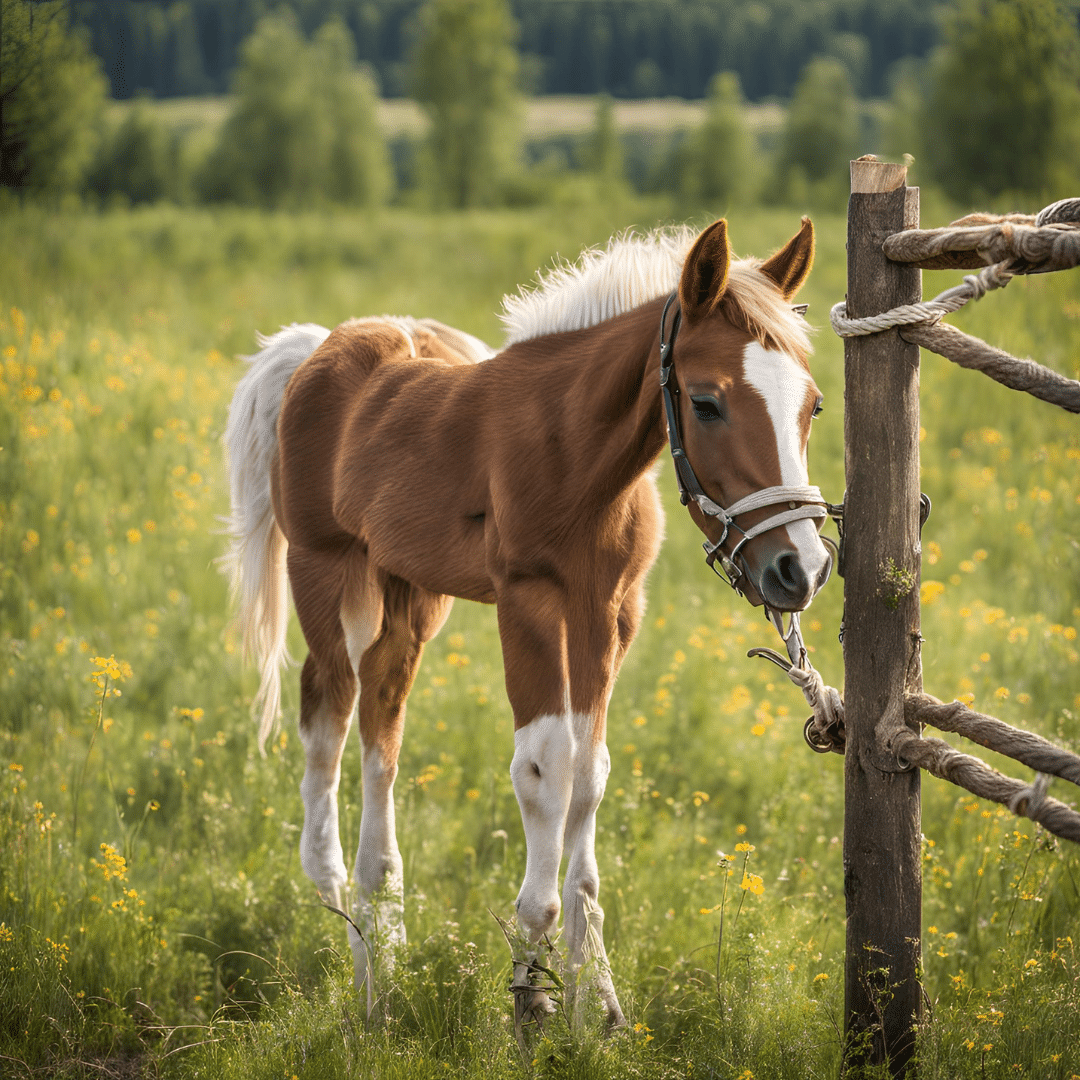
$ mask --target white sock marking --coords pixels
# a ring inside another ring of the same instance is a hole
[[[563,838],[574,782],[574,763],[577,741],[574,730],[574,718],[566,715],[544,715],[515,732],[515,751],[510,770],[523,821],[527,848],[526,874],[517,899],[518,920],[533,941],[555,928],[559,912],[558,875],[562,857]]]
[[[312,880],[328,902],[340,907],[343,902],[343,894],[348,878],[339,837],[337,795],[340,776],[340,747],[336,746],[336,738],[326,735],[332,725],[320,723],[317,718],[301,735],[307,762],[300,788],[305,810],[300,846],[301,865],[308,877]]]
[[[393,790],[397,769],[387,770],[380,749],[373,747],[365,751],[363,763],[363,805],[359,843],[354,872],[356,891],[352,913],[368,941],[378,950],[380,945],[391,946],[380,968],[385,972],[393,967],[392,948],[405,943],[403,884],[403,865],[396,839],[396,823]],[[355,978],[357,986],[368,979],[369,1009],[374,991],[372,984],[372,960],[363,942],[350,926],[349,935],[354,957]]]

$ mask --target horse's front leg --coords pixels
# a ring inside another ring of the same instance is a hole
[[[605,741],[607,703],[616,674],[639,625],[644,608],[642,585],[640,580],[625,595],[615,622],[598,613],[570,622],[568,637],[568,660],[577,740],[571,799],[564,841],[568,862],[562,895],[567,963],[567,990],[573,1001],[572,1018],[577,1021],[581,1011],[577,983],[596,988],[609,1030],[624,1026],[626,1022],[615,991],[603,939],[603,911],[599,902],[599,875],[595,852],[596,813],[603,796],[610,767],[610,757]]]
[[[528,580],[500,590],[497,601],[507,689],[515,720],[515,748],[510,773],[521,813],[526,841],[526,872],[516,901],[518,941],[512,943],[514,968],[512,985],[515,1001],[515,1030],[520,1043],[528,1029],[538,1027],[555,1008],[544,988],[550,981],[538,967],[544,936],[556,930],[560,909],[558,882],[564,839],[574,785],[574,767],[577,743],[574,719],[570,712],[562,591],[548,582]]]
[[[578,739],[572,793],[565,838],[568,863],[562,893],[565,941],[567,952],[567,991],[572,1003],[571,1018],[578,1023],[581,1014],[578,981],[597,990],[604,1010],[607,1027],[612,1029],[624,1026],[625,1020],[614,988],[603,940],[603,911],[599,902],[599,876],[595,852],[596,812],[603,795],[610,766],[610,759],[602,734],[597,737],[597,729],[604,725],[601,717],[586,730],[582,730]]]
[[[572,795],[575,737],[569,716],[551,713],[542,715],[515,732],[515,751],[510,772],[521,812],[527,848],[525,876],[516,901],[518,927],[522,935],[521,951],[514,954],[513,990],[515,997],[515,1027],[520,1037],[528,1024],[542,1026],[543,1019],[555,1008],[544,988],[549,980],[542,971],[541,940],[556,929],[560,909],[558,883],[565,829]]]
[[[565,845],[569,860],[562,894],[568,955],[567,988],[571,994],[584,967],[587,980],[598,989],[610,1028],[626,1023],[613,987],[603,942],[598,873],[594,848],[596,811],[604,792],[610,761],[604,741],[607,701],[616,669],[637,623],[624,634],[623,618],[606,618],[607,605],[597,603],[595,612],[582,614],[580,601],[570,605],[562,591],[547,582],[517,583],[509,597],[499,597],[499,620],[510,701],[515,715],[515,750],[511,773],[522,815],[527,845],[526,873],[517,901],[518,923],[526,939],[525,952],[515,958],[514,981],[517,1033],[552,1010],[549,998],[536,984],[544,981],[535,968],[540,939],[555,928],[560,911],[558,877]]]

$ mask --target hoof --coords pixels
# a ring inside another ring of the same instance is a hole
[[[617,1006],[614,1010],[608,1012],[606,1019],[603,1033],[605,1037],[610,1037],[626,1031],[628,1028],[627,1020],[621,1011]]]
[[[529,985],[515,985],[511,987],[514,994],[515,1008],[515,1035],[522,1053],[527,1055],[529,1051],[529,1041],[532,1036],[543,1034],[544,1024],[549,1017],[556,1012],[556,1006],[546,992]]]

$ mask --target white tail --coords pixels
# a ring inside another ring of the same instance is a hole
[[[242,630],[245,656],[255,656],[260,670],[260,685],[251,710],[259,725],[259,746],[262,753],[280,710],[281,668],[290,662],[286,642],[289,597],[286,567],[287,542],[273,516],[270,487],[271,468],[277,449],[277,422],[284,391],[293,373],[329,335],[330,331],[314,324],[294,324],[271,336],[256,335],[261,351],[247,359],[251,366],[237,386],[231,403],[224,440],[231,491],[231,511],[227,531],[231,539],[230,550],[222,561],[231,577],[234,601]]]

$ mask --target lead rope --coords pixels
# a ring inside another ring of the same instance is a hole
[[[844,754],[846,745],[844,702],[839,690],[827,684],[810,662],[801,634],[800,613],[791,612],[789,627],[785,632],[782,614],[766,608],[767,615],[785,644],[787,657],[770,648],[755,648],[748,651],[748,657],[763,657],[776,664],[803,693],[813,712],[804,725],[804,739],[815,752]],[[836,524],[839,536],[839,545],[822,535],[823,541],[835,548],[837,568],[842,577],[844,570],[844,501],[837,505],[827,504],[828,514]],[[931,499],[923,492],[920,496],[919,534],[931,513]],[[1033,787],[1030,792],[1026,789],[1019,795],[1040,800],[1046,790]],[[842,644],[844,639],[844,623],[842,618],[839,637]]]
[[[791,612],[789,628],[785,633],[782,613],[767,610],[768,615],[785,644],[787,657],[770,648],[752,648],[747,655],[752,658],[760,656],[776,664],[803,693],[813,712],[804,725],[804,739],[815,752],[844,754],[846,743],[843,700],[839,691],[834,687],[826,685],[822,677],[809,661],[806,648],[802,639],[799,612]]]

